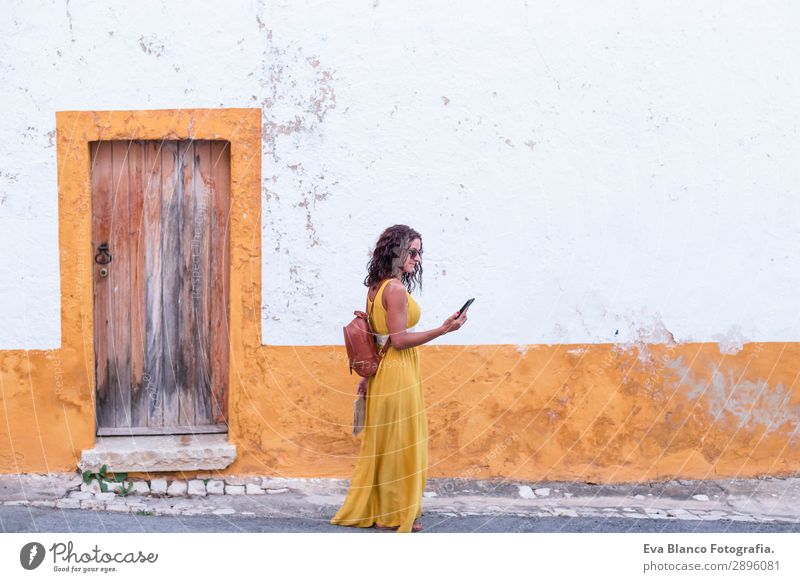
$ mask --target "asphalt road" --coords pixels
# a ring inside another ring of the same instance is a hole
[[[5,533],[20,532],[60,533],[77,532],[184,532],[189,533],[208,532],[319,533],[324,532],[347,533],[392,533],[368,529],[334,526],[323,519],[262,518],[249,516],[147,516],[87,510],[65,510],[19,506],[0,506],[0,531]],[[493,532],[541,533],[573,532],[598,533],[652,532],[665,533],[681,532],[698,533],[800,533],[800,523],[758,523],[731,521],[716,521],[582,517],[452,517],[434,514],[423,514],[422,523],[427,533],[444,532],[448,533]]]

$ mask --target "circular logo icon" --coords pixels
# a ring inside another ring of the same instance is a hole
[[[27,570],[32,570],[38,567],[43,562],[45,555],[45,549],[43,545],[37,542],[29,542],[23,546],[20,552],[20,562],[23,568]]]

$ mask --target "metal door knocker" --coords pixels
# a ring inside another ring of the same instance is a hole
[[[109,251],[107,242],[102,242],[98,248],[98,252],[95,256],[95,262],[102,265],[110,263],[112,261],[112,257]]]

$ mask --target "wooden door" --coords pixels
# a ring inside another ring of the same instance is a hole
[[[230,161],[228,141],[116,141],[91,142],[93,225],[94,330],[97,434],[170,434],[227,431],[229,228]]]

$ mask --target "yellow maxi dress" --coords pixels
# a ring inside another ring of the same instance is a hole
[[[346,499],[330,523],[345,526],[370,527],[374,524],[391,527],[398,526],[397,532],[410,532],[414,521],[422,513],[422,498],[426,483],[428,460],[428,430],[421,378],[420,360],[417,346],[397,351],[390,343],[375,374],[369,378],[368,384],[364,428],[359,458],[352,477]],[[368,300],[368,309],[373,304],[370,322],[374,332],[385,337],[389,334],[386,311],[382,303],[382,293],[389,279],[380,286],[373,303]],[[407,329],[413,328],[419,320],[421,313],[420,307],[407,291],[408,302]]]

